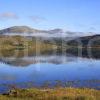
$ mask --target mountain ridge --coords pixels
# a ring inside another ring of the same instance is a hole
[[[0,34],[7,33],[41,33],[39,32],[44,33],[51,33],[55,32],[56,33],[60,32],[61,34],[63,31],[63,30],[59,28],[51,30],[41,30],[32,28],[28,26],[14,26],[4,29],[0,30]]]
[[[29,27],[30,26],[14,26],[0,30],[0,35],[20,35],[24,36],[22,35],[31,36],[35,36],[46,37],[50,37],[48,36],[53,37],[78,37],[85,36],[94,35],[97,33],[90,32],[86,33],[82,32],[75,32],[69,31],[65,31],[62,29],[58,28],[50,30],[41,30]]]

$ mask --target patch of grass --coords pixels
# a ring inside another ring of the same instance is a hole
[[[59,87],[61,88],[48,89],[50,88],[46,89],[39,89],[35,88],[27,89],[19,89],[11,90],[8,94],[2,95],[4,94],[0,95],[0,100],[100,100],[100,91],[98,90],[83,88],[79,89],[81,88],[63,88]]]

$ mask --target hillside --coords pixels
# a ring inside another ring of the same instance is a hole
[[[58,29],[48,30],[42,30],[31,28],[27,26],[12,26],[14,27],[5,28],[7,29],[0,30],[0,34],[13,33],[63,33],[63,30],[62,29]]]
[[[14,26],[9,28],[8,28],[1,30],[0,29],[0,34],[11,33],[32,33],[43,32],[43,31],[31,28],[27,26]]]
[[[42,54],[50,54],[54,51],[53,50],[57,51],[57,53],[61,54],[63,49],[67,52],[76,55],[78,55],[78,49],[82,50],[82,52],[83,56],[87,56],[88,50],[91,50],[92,47],[92,51],[93,57],[98,58],[100,58],[100,35],[83,36],[79,37],[67,37],[67,34],[66,37],[61,37],[62,35],[63,30],[61,29],[47,30],[49,31],[43,30],[39,30],[35,29],[25,26],[15,26],[6,29],[0,30],[0,53],[1,51],[0,55],[4,54],[4,56],[11,56],[10,53],[7,52],[7,50],[12,51],[17,49],[18,50],[24,50],[28,48],[30,52],[32,52],[34,55],[36,52],[36,47],[39,48]],[[28,33],[29,34],[28,36],[24,36],[24,33]],[[92,42],[92,43],[89,47],[90,42]],[[72,33],[68,32],[71,34],[75,34],[71,32]],[[22,53],[21,53],[20,56],[24,54]],[[11,34],[12,32],[13,36],[9,34]],[[35,34],[31,36],[30,34]],[[51,37],[51,38],[49,37],[50,35]],[[17,33],[19,34],[16,34]],[[39,37],[36,37],[37,36]]]
[[[43,37],[47,37],[45,38],[50,37],[48,38],[53,37],[60,38],[58,37],[63,38],[67,37],[70,38],[80,37],[83,36],[92,35],[95,33],[89,33],[91,32],[87,33],[79,32],[65,31],[62,29],[58,28],[49,30],[45,30],[37,29],[26,26],[15,26],[11,27],[0,30],[0,35],[13,35],[28,36]]]
[[[91,36],[88,36],[77,38],[68,42],[68,45],[75,46],[79,45],[78,44],[78,41],[81,41],[83,47],[84,46],[88,46],[89,44],[90,43],[95,46],[100,46],[100,35],[95,35]]]

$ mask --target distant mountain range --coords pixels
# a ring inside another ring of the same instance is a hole
[[[62,29],[46,30],[40,30],[31,28],[27,26],[14,26],[9,28],[8,28],[1,30],[0,29],[0,34],[3,35],[35,35],[39,36],[40,34],[40,36],[43,35],[44,36],[45,34],[49,35],[47,34],[52,34],[56,33],[54,34],[58,33],[56,34],[63,33],[64,33]],[[43,34],[41,34],[41,33],[42,33]]]
[[[42,30],[31,28],[27,26],[14,26],[12,27],[0,30],[0,35],[20,35],[25,36],[23,35],[28,36],[34,36],[49,37],[73,37],[77,36],[75,37],[80,36],[84,36],[96,34],[91,32],[86,33],[86,34],[82,32],[78,32],[64,31],[63,30],[58,28],[59,29],[47,30]]]

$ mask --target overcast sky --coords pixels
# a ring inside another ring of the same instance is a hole
[[[12,26],[16,26],[25,25],[30,26],[34,28],[41,29],[46,29],[61,28],[65,30],[78,31],[83,31],[88,32],[86,31],[100,32],[100,0],[0,0],[0,29]]]

